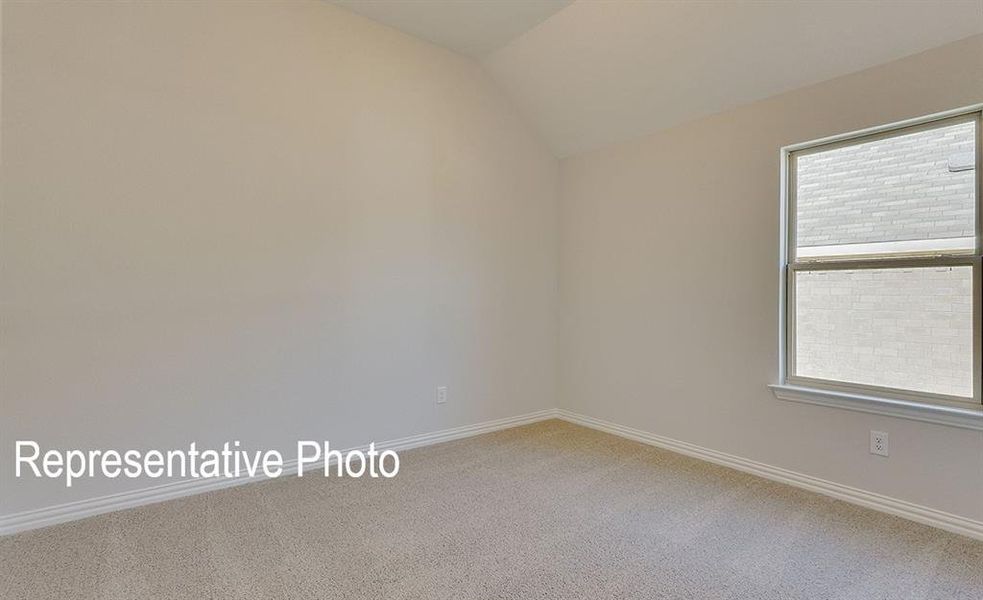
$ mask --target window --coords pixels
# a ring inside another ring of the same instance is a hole
[[[981,406],[981,275],[980,144],[981,112],[978,108],[783,149],[785,167],[783,276],[783,384],[842,393],[960,407]]]

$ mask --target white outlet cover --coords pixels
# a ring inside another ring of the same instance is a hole
[[[881,456],[889,456],[889,434],[885,432],[870,430],[870,453]]]
[[[447,386],[440,386],[436,388],[436,401],[439,405],[447,402],[448,394],[448,390]]]

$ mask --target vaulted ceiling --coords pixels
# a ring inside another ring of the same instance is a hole
[[[612,142],[639,136],[773,95],[880,64],[983,32],[983,0],[787,0],[776,2],[741,0],[694,1],[682,0],[467,0],[332,0],[366,16],[480,60],[559,157],[566,156]]]
[[[329,0],[330,2],[423,39],[473,57],[480,58],[503,46],[566,6],[574,0]]]

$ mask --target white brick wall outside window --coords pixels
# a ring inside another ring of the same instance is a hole
[[[794,321],[792,347],[794,360],[788,366],[791,376],[968,398],[974,397],[973,266],[907,264],[904,268],[873,268],[870,262],[862,268],[839,269],[813,265],[796,271],[790,281],[793,303],[788,308]],[[976,172],[966,155],[975,156],[976,120],[962,120],[901,132],[897,135],[835,145],[832,149],[793,153],[795,243],[804,256],[827,253],[850,255],[849,245],[910,241],[931,247],[931,240],[963,239],[963,246],[948,244],[948,248],[972,248],[976,231]]]
[[[803,247],[840,244],[963,237],[972,237],[975,232],[974,188],[975,174],[973,170],[949,171],[949,159],[974,149],[974,124],[970,122],[836,149],[826,152],[802,156],[797,162],[797,244]]]

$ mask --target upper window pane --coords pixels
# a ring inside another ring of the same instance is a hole
[[[870,141],[799,154],[795,160],[796,256],[804,259],[837,256],[858,256],[920,252],[973,250],[975,246],[975,121],[967,121]]]

